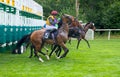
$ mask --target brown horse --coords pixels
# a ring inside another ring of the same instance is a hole
[[[61,26],[58,30],[58,35],[56,37],[56,42],[59,46],[63,48],[64,52],[59,58],[62,58],[66,56],[69,51],[65,44],[66,43],[68,39],[69,25],[73,20],[74,22],[74,17],[69,15],[64,14],[64,16],[63,14],[61,19],[62,21],[62,25]],[[44,34],[46,30],[47,29],[43,29],[35,31],[31,34],[30,38],[31,42],[33,45],[35,50],[35,54],[39,59],[41,62],[44,62],[40,56],[39,57],[38,52],[42,53],[42,54],[47,56],[48,60],[49,58],[49,57],[41,51],[41,50],[44,45],[44,43],[50,44],[54,44],[54,40],[52,39],[43,40]]]

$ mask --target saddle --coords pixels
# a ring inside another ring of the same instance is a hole
[[[55,40],[58,33],[57,29],[49,29],[45,31],[43,38],[45,40],[51,39]]]

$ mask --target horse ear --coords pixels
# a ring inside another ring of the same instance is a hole
[[[94,26],[94,24],[91,20],[90,23],[92,23]]]
[[[94,24],[95,23],[91,22],[93,25],[94,27]]]

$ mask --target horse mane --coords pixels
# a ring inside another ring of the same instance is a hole
[[[89,24],[92,22],[88,22],[88,23],[84,25],[84,28]]]
[[[62,26],[63,22],[62,17],[61,17],[58,23],[58,29]],[[68,18],[70,18],[68,17],[72,18],[71,15],[65,14],[61,15],[64,16]],[[68,25],[70,24],[72,23],[68,23]],[[76,18],[76,20],[77,20],[77,19]]]

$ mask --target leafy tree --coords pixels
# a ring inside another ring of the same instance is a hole
[[[75,15],[75,8],[74,10],[75,4],[74,5],[75,1],[73,0],[68,0],[70,1],[66,0],[34,0],[37,2],[41,5],[42,5],[44,10],[43,9],[44,13],[45,19],[47,18],[52,10],[56,10],[60,13],[59,14],[63,13],[67,13],[73,15]]]
[[[112,4],[111,4],[107,10],[105,11],[104,16],[103,18],[102,23],[105,24],[105,28],[119,28],[120,30],[120,2],[116,2]]]
[[[79,8],[79,12],[78,19],[83,21],[86,22],[84,21],[88,22],[90,21],[94,22],[96,27],[99,28],[120,28],[120,2],[119,0],[79,0],[80,4]],[[58,11],[60,15],[59,16],[63,13],[66,13],[71,15],[76,16],[75,5],[75,0],[34,0],[37,2],[41,5],[43,6],[44,13],[45,19],[49,16],[50,12],[50,11],[55,10],[57,10]]]

